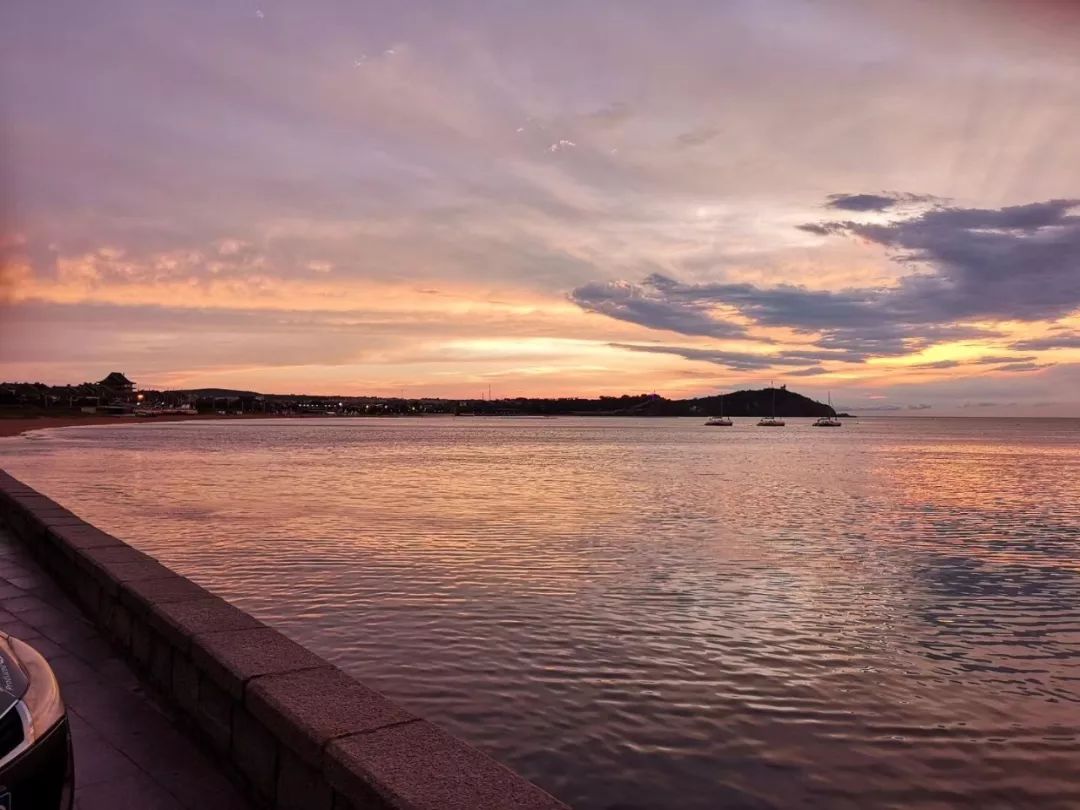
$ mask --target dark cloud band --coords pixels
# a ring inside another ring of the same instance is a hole
[[[569,298],[584,309],[651,328],[698,336],[733,337],[747,334],[739,323],[716,314],[718,310],[734,311],[757,326],[784,327],[816,336],[819,349],[838,353],[832,358],[858,362],[870,356],[895,356],[919,350],[937,342],[998,336],[998,332],[973,325],[977,321],[1033,321],[1059,318],[1080,308],[1080,217],[1073,213],[1080,200],[1061,199],[999,209],[934,208],[890,223],[827,222],[804,226],[815,233],[848,235],[880,244],[915,270],[893,287],[814,290],[792,285],[765,287],[749,284],[713,283],[690,284],[656,273],[638,282],[589,283],[572,291]],[[1057,345],[1072,345],[1074,335],[1047,339]],[[1040,341],[1026,341],[1011,348],[1036,349]]]

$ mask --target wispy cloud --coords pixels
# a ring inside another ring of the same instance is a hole
[[[637,352],[674,355],[690,360],[715,364],[734,370],[743,371],[754,371],[766,369],[776,366],[790,366],[803,367],[814,361],[835,360],[845,360],[849,357],[843,353],[792,351],[783,351],[770,354],[718,350],[658,344],[645,344],[611,343],[612,347]],[[806,374],[808,370],[804,369],[801,373]]]
[[[710,311],[710,301],[687,302],[672,300],[664,295],[654,284],[637,285],[626,282],[598,282],[577,287],[570,295],[571,300],[588,311],[652,328],[678,332],[683,334],[716,337],[744,336],[746,330],[739,324],[716,317]]]
[[[601,128],[617,127],[631,119],[634,113],[632,106],[625,102],[615,101],[603,107],[585,114],[582,119],[588,123]]]
[[[1045,337],[1022,340],[1010,344],[1010,348],[1018,350],[1036,351],[1073,348],[1080,348],[1080,332],[1070,332],[1054,333]]]
[[[1035,371],[1047,368],[1054,364],[1037,363],[1033,362],[1020,362],[1018,363],[1010,363],[999,366],[996,370],[998,371],[1011,373]]]
[[[826,207],[834,209],[857,212],[881,212],[902,204],[927,202],[936,199],[931,195],[921,195],[909,193],[882,193],[878,194],[866,193],[850,194],[838,193],[827,196]]]
[[[677,139],[680,144],[690,147],[702,145],[714,140],[720,135],[720,130],[714,127],[708,126],[685,132],[680,134]]]

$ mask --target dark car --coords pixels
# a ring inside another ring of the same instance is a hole
[[[73,765],[70,730],[58,683],[46,660],[28,644],[0,632],[0,810],[70,810],[73,800]]]

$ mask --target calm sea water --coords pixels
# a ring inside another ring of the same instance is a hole
[[[0,465],[86,517],[266,620],[374,686],[499,758],[582,810],[642,808],[1080,807],[1080,420],[872,419],[825,431],[792,419],[784,429],[706,428],[697,420],[447,418],[384,420],[331,419],[182,423],[52,430],[0,442]]]

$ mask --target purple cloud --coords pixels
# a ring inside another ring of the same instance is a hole
[[[857,212],[881,212],[903,203],[914,203],[931,201],[936,198],[930,195],[920,195],[908,193],[889,193],[873,194],[869,193],[849,194],[838,193],[829,195],[825,207],[841,210]],[[810,229],[806,225],[803,229]]]
[[[916,268],[894,287],[815,290],[788,284],[765,287],[742,283],[684,283],[660,274],[649,275],[639,284],[589,285],[574,290],[569,297],[584,308],[650,327],[697,335],[710,334],[711,307],[730,307],[760,326],[788,327],[802,333],[820,333],[819,347],[869,355],[898,355],[942,341],[994,336],[998,333],[964,323],[977,320],[1041,320],[1063,316],[1080,307],[1080,219],[1073,212],[1080,200],[1062,199],[998,209],[937,208],[886,224],[834,222],[809,226],[825,233],[857,236],[890,248],[896,259]],[[650,301],[650,311],[624,303],[642,299]]]

